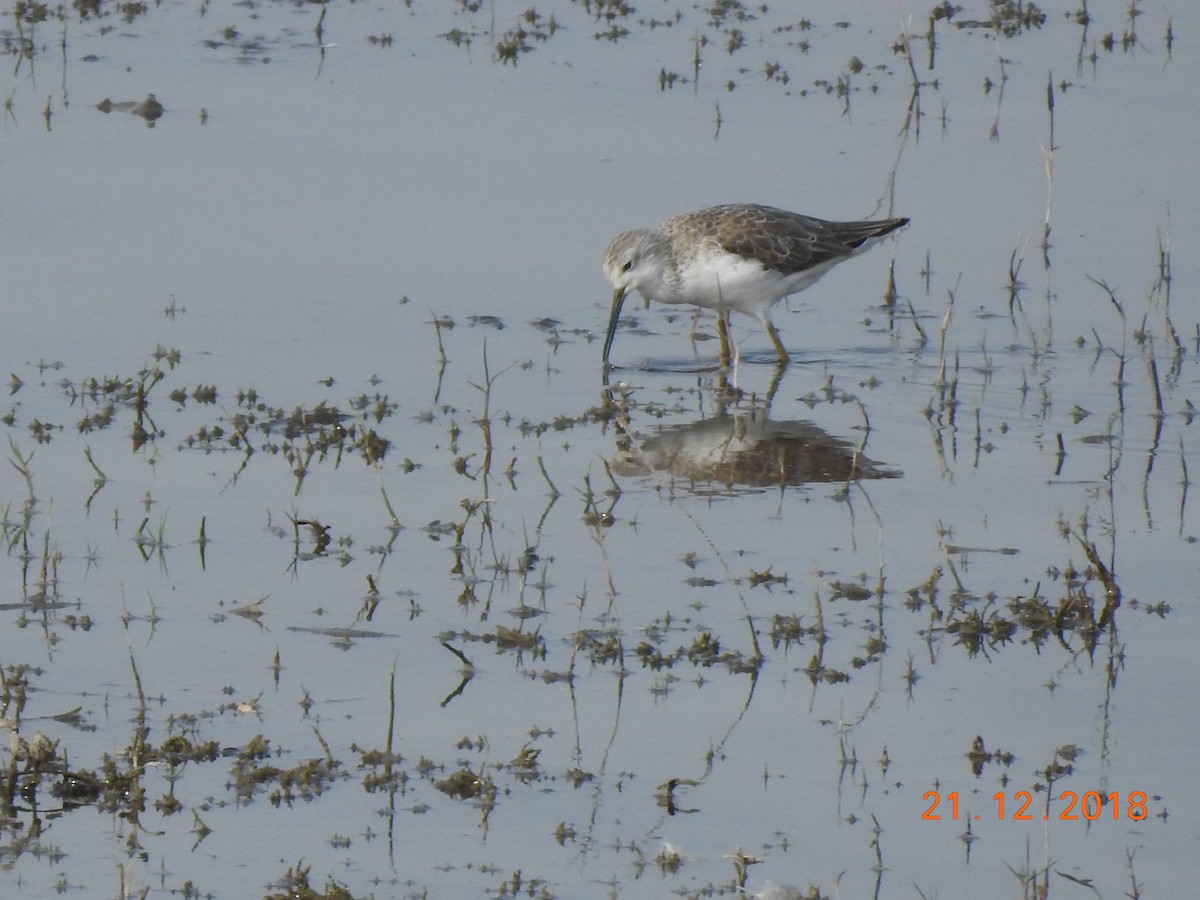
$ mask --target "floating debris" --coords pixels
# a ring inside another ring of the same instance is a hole
[[[143,101],[119,101],[115,102],[107,98],[96,104],[96,109],[105,114],[112,112],[129,112],[144,119],[149,127],[154,127],[155,122],[164,114],[165,109],[153,94],[149,94]]]

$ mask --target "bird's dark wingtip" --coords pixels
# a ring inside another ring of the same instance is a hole
[[[839,236],[846,246],[856,249],[873,243],[879,239],[907,225],[911,221],[906,217],[870,220],[833,224],[841,232]]]

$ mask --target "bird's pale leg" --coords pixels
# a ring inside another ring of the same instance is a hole
[[[781,365],[787,365],[790,361],[790,357],[780,338],[778,331],[770,320],[764,316],[763,320],[767,331],[773,343]]]
[[[722,367],[729,368],[731,360],[730,315],[729,310],[717,309],[717,327],[720,344],[719,362]]]
[[[768,389],[763,407],[764,417],[769,418],[772,403],[780,385],[786,369],[786,365],[778,364]]]
[[[729,310],[724,306],[719,275],[717,283],[718,304],[716,308],[718,334],[720,342],[719,364],[724,368],[729,368],[731,360],[730,319]]]
[[[695,307],[694,313],[689,334],[689,338],[693,352],[698,355],[697,344],[697,339],[700,319],[703,314],[703,308],[699,307]]]

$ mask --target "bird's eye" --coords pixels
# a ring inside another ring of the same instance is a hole
[[[627,260],[624,264],[621,269],[622,272],[627,272],[631,269],[633,264],[632,260]]]

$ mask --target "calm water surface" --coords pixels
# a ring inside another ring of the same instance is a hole
[[[0,477],[4,761],[0,882],[5,896],[256,896],[336,882],[358,897],[755,895],[791,885],[799,896],[1188,896],[1197,878],[1196,535],[1197,273],[1197,14],[1186,4],[1093,3],[1020,23],[979,2],[944,18],[890,3],[816,4],[804,12],[737,5],[414,3],[177,5],[10,9],[5,23],[3,217],[7,459]],[[711,318],[627,303],[607,389],[598,362],[609,297],[598,260],[613,233],[708,204],[750,199],[837,219],[901,213],[913,224],[782,308],[774,318],[797,363],[779,373],[767,335],[735,320],[742,364],[719,374]],[[150,121],[132,110],[152,93],[166,111]]]

